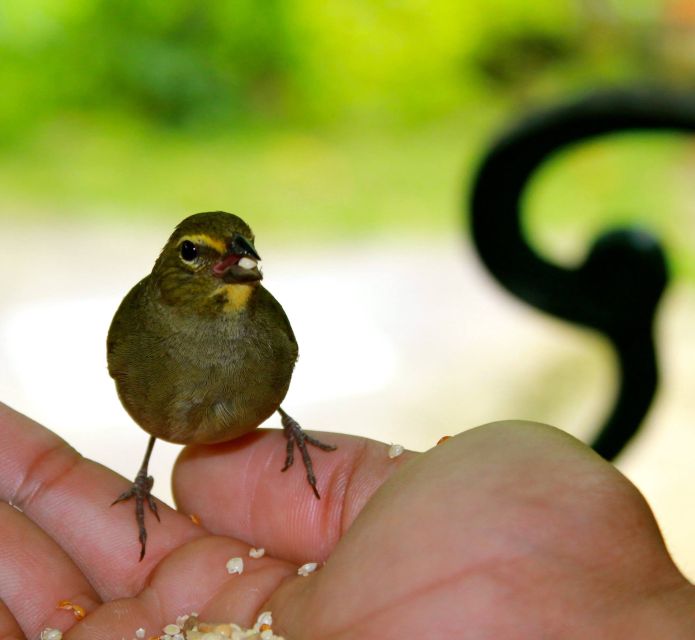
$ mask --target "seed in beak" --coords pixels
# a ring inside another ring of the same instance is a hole
[[[249,257],[244,256],[239,260],[238,265],[240,267],[247,270],[253,269],[257,267],[257,262]]]

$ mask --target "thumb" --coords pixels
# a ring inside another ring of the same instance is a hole
[[[394,471],[415,454],[409,453],[394,459],[389,458],[387,444],[363,438],[334,434],[315,434],[324,442],[337,445],[337,451],[327,452],[309,447],[321,497],[318,501],[309,487],[301,457],[296,458],[293,465],[282,474],[286,452],[286,442],[279,430],[260,430],[242,438],[220,445],[199,445],[186,447],[177,460],[172,481],[175,500],[180,510],[198,515],[206,529],[216,534],[233,536],[257,547],[263,547],[274,556],[295,562],[322,561],[328,556],[337,542],[372,495]]]

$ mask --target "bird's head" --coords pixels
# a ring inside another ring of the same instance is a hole
[[[236,215],[220,211],[195,214],[183,220],[175,229],[156,262],[152,272],[152,280],[166,303],[199,313],[236,310],[244,307],[253,290],[263,277],[259,267],[260,258],[254,246],[254,236],[248,225]]]

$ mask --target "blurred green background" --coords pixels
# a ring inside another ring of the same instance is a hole
[[[368,234],[460,233],[461,200],[475,163],[492,135],[521,112],[604,85],[648,80],[695,86],[695,10],[691,1],[503,0],[430,0],[323,2],[319,0],[211,0],[200,4],[179,0],[2,0],[0,16],[0,217],[9,219],[60,223],[68,219],[178,220],[191,211],[229,209],[252,219],[258,235],[278,238],[337,239]],[[581,252],[598,228],[625,219],[647,224],[666,237],[679,271],[695,276],[695,261],[682,230],[693,226],[695,152],[689,141],[662,136],[589,145],[546,170],[531,193],[528,221],[538,244],[566,260]]]

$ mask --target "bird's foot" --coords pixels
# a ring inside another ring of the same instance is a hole
[[[295,420],[280,408],[278,410],[281,416],[281,421],[287,442],[287,452],[284,466],[281,471],[285,471],[294,463],[294,445],[296,444],[302,456],[302,458],[307,474],[307,479],[317,499],[321,499],[316,484],[316,479],[311,458],[307,448],[307,443],[324,451],[334,451],[338,447],[326,444],[307,434]]]
[[[148,476],[145,469],[141,469],[138,473],[130,489],[124,492],[113,502],[111,506],[129,499],[135,497],[135,515],[139,532],[138,538],[141,544],[140,561],[144,558],[147,538],[147,532],[144,520],[144,505],[146,501],[150,510],[154,514],[158,521],[160,521],[156,503],[151,493],[154,481],[153,476]]]

